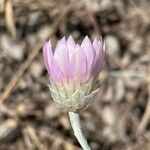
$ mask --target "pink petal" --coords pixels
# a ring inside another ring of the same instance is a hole
[[[67,79],[68,73],[69,61],[69,57],[68,50],[65,37],[63,37],[60,41],[59,40],[56,46],[56,48],[54,54],[54,58],[56,62],[62,71],[65,78],[66,77]]]
[[[76,44],[72,36],[70,35],[67,40],[67,46],[69,53],[69,57],[70,55],[74,50],[76,45]]]
[[[93,44],[94,47],[96,52],[96,57],[95,58],[93,71],[96,76],[97,76],[103,67],[105,62],[105,51],[104,53],[105,47],[104,42],[99,40],[99,41],[96,39],[94,39]]]
[[[47,62],[50,61],[51,58],[50,57],[53,57],[51,45],[51,41],[50,40],[44,44],[43,47],[43,57],[44,63],[49,74],[50,76],[50,64]],[[48,56],[47,58],[47,53],[49,50],[49,58]]]
[[[76,81],[82,82],[82,81],[86,80],[87,68],[87,60],[85,55],[84,52],[80,46],[80,45],[77,44],[75,49],[73,53],[71,54],[70,58],[69,73],[69,77],[70,81],[72,79]]]
[[[86,36],[83,40],[81,46],[86,56],[87,60],[88,70],[87,72],[90,76],[93,67],[95,56],[96,55],[95,50],[88,36]]]
[[[62,73],[61,72],[59,68],[55,62],[53,55],[52,49],[51,46],[51,41],[49,41],[45,43],[43,47],[43,56],[45,65],[48,72],[50,76],[54,81],[59,82],[60,82],[62,77],[61,76]]]

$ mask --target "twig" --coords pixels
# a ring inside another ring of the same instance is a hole
[[[24,63],[20,66],[19,70],[15,73],[10,81],[6,86],[5,90],[4,91],[0,96],[0,104],[11,95],[11,94],[14,90],[21,78],[25,72],[29,67],[32,62],[38,54],[41,49],[41,46],[44,40],[42,41],[37,43],[33,50],[29,54],[27,58]],[[54,34],[55,31],[61,20],[66,14],[69,10],[70,7],[66,6],[68,7],[65,7],[63,11],[60,12],[63,12],[60,17],[59,17],[54,25],[53,30],[45,39],[45,40],[47,39]]]
[[[0,0],[0,13],[2,13],[3,15],[4,12],[5,0]]]
[[[11,80],[6,87],[4,91],[0,97],[0,102],[2,102],[7,98],[8,98],[11,93],[12,93],[16,86],[19,81],[24,73],[30,65],[34,59],[37,55],[40,50],[41,46],[41,43],[40,43],[36,45],[34,49],[29,55],[27,59],[25,61],[20,67],[18,71],[14,74]]]
[[[29,146],[31,143],[36,146],[37,149],[39,150],[43,149],[44,150],[45,149],[43,144],[37,134],[34,128],[30,126],[27,126],[24,130],[24,140],[26,145]]]
[[[6,23],[7,27],[13,38],[16,38],[16,28],[14,20],[14,14],[11,0],[6,0],[5,7],[5,15]]]
[[[130,70],[116,71],[112,71],[108,72],[108,75],[114,77],[130,78],[137,78],[142,80],[143,81],[148,82],[148,80],[147,76],[145,72],[141,71],[131,70],[130,68]]]
[[[4,113],[10,117],[13,118],[17,119],[17,117],[14,111],[13,111],[8,108],[4,106],[6,105],[0,104],[0,112]]]
[[[150,77],[149,79],[148,86],[148,90],[149,96],[147,104],[146,109],[143,116],[138,128],[137,132],[138,134],[143,132],[147,126],[150,120]],[[149,68],[148,73],[148,77],[150,74],[150,65],[149,67],[148,70]]]

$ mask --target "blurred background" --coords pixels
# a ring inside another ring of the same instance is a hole
[[[84,132],[87,139],[92,150],[150,150],[150,0],[23,0],[0,0],[0,150],[81,150],[80,146],[74,136],[68,118],[67,111],[56,108],[52,102],[47,84],[49,83],[48,75],[43,64],[42,57],[42,45],[47,39],[52,38],[54,45],[58,39],[65,35],[71,35],[80,43],[86,34],[91,38],[102,36],[105,40],[107,57],[106,67],[100,75],[98,80],[102,81],[101,87],[101,91],[98,95],[96,101],[85,111],[80,112],[81,120]]]

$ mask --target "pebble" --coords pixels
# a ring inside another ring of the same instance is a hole
[[[102,133],[105,138],[107,138],[107,142],[116,142],[118,139],[118,135],[114,132],[116,131],[113,131],[111,127],[105,127]]]
[[[43,69],[41,63],[37,61],[35,61],[31,64],[30,71],[33,77],[37,78],[38,77],[42,74]]]
[[[66,115],[62,115],[59,117],[59,121],[65,130],[70,130],[70,123]]]
[[[90,145],[93,150],[99,150],[100,148],[100,144],[99,144],[95,142],[91,142]]]
[[[115,100],[119,102],[122,100],[123,100],[123,98],[125,94],[125,88],[123,80],[118,78],[118,80],[116,82],[115,87],[116,91],[115,96]]]
[[[19,83],[18,82],[18,86],[21,90],[25,90],[27,87],[28,86],[26,81],[24,80],[26,79],[21,79]]]
[[[123,56],[122,61],[122,65],[125,66],[130,65],[131,59],[132,59],[130,53],[127,53]]]
[[[49,118],[52,119],[58,117],[61,113],[59,109],[57,108],[52,104],[53,105],[48,105],[50,106],[46,107],[45,111],[45,115]]]
[[[109,0],[102,0],[101,2],[100,0],[100,5],[103,10],[112,8],[113,6],[113,2]]]
[[[38,21],[41,16],[41,12],[39,11],[32,11],[34,12],[30,12],[28,23],[29,26],[33,26],[32,30],[33,29],[34,31],[34,25],[37,24],[37,19]]]
[[[119,42],[116,36],[111,35],[107,35],[105,38],[106,48],[108,54],[112,56],[117,55],[118,55],[118,53],[120,49]]]
[[[129,48],[129,49],[133,54],[138,55],[142,53],[143,51],[143,41],[142,37],[139,37],[135,39],[130,43]]]
[[[14,41],[12,38],[7,35],[2,35],[0,39],[0,44],[3,51],[4,49],[4,53],[5,52],[7,56],[11,57],[13,59],[18,60],[18,61],[23,59],[24,54],[25,50],[25,43],[23,42]]]
[[[68,142],[65,142],[64,145],[64,149],[69,150],[75,150],[75,149],[73,144]]]
[[[112,125],[113,126],[116,120],[116,116],[114,110],[109,106],[108,106],[104,108],[102,112],[102,115],[104,123],[111,126]]]
[[[125,98],[128,102],[132,102],[135,98],[133,97],[135,97],[135,93],[133,91],[130,91],[126,92]]]
[[[52,31],[52,28],[48,25],[46,25],[42,27],[43,28],[39,30],[37,35],[39,39],[43,41],[43,39],[44,39],[49,36],[49,35]]]
[[[15,140],[20,133],[20,128],[19,128],[17,123],[16,121],[12,119],[9,119],[7,120],[1,124],[0,125],[0,144],[5,143],[11,142],[11,141]]]

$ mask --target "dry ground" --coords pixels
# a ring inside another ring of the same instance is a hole
[[[89,35],[91,38],[102,35],[105,40],[106,44],[107,61],[105,69],[100,75],[99,80],[102,80],[102,89],[96,100],[87,110],[80,112],[83,129],[92,150],[150,150],[150,16],[150,4],[149,0],[78,0],[11,0],[0,0],[0,150],[79,150],[80,146],[74,136],[68,118],[67,112],[56,108],[52,102],[47,85],[49,83],[48,76],[43,64],[41,47],[46,40],[51,37],[54,43],[62,36],[71,34],[79,43],[85,35]]]

